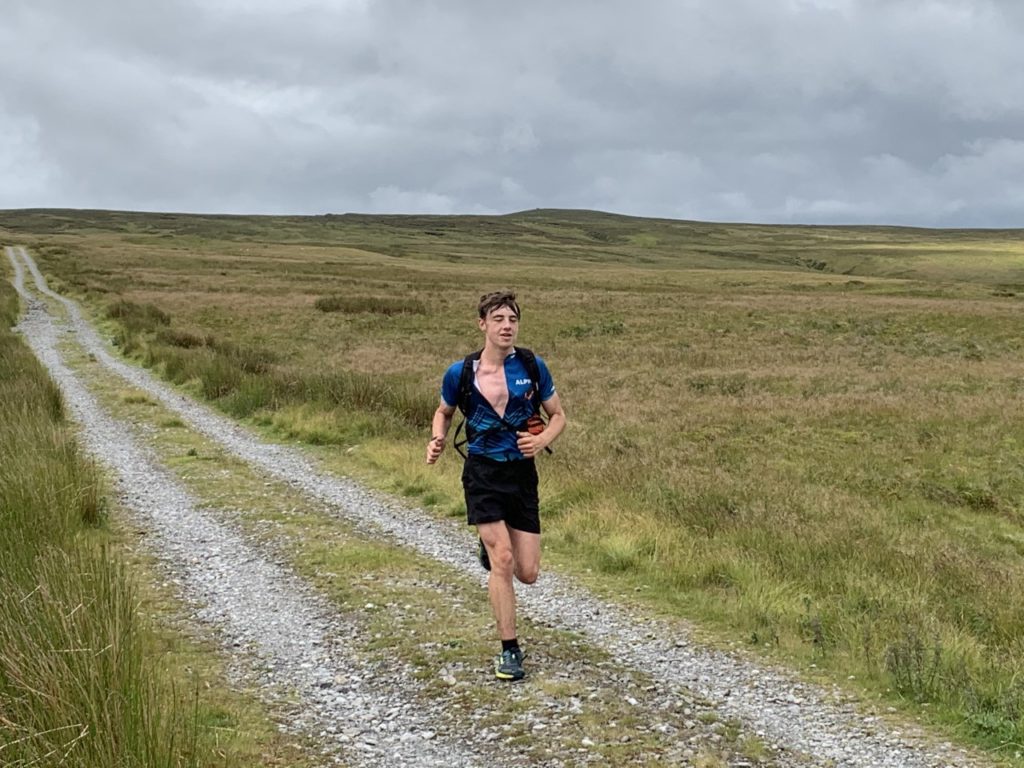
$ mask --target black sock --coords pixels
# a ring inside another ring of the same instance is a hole
[[[510,640],[502,640],[502,651],[517,649],[519,648],[517,638],[514,638]]]

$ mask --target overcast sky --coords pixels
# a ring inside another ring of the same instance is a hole
[[[709,220],[819,223],[868,222],[942,226],[1024,226],[1024,4],[1016,0],[518,0],[146,0],[4,0],[0,20],[0,208],[61,207],[244,213],[398,212],[501,213],[537,207],[589,208],[638,215]]]

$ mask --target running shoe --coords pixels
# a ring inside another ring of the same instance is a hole
[[[521,680],[526,675],[522,665],[524,655],[520,648],[514,648],[509,650],[504,650],[500,655],[495,658],[495,675],[497,679],[509,681]]]
[[[491,566],[487,550],[481,538],[478,541],[478,551],[477,555],[480,563],[484,570],[489,571],[491,570]]]

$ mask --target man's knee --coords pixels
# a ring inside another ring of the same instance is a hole
[[[539,574],[539,568],[536,564],[531,566],[521,567],[517,567],[516,577],[522,584],[532,584],[536,582]]]
[[[528,556],[516,561],[516,577],[522,584],[532,584],[536,582],[539,572],[539,562],[537,558]]]
[[[499,545],[492,548],[489,554],[492,571],[504,574],[506,573],[511,574],[515,565],[514,557],[511,548],[512,547]]]

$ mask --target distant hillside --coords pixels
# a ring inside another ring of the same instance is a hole
[[[1024,230],[927,229],[894,227],[737,224],[644,218],[584,210],[538,209],[497,216],[331,214],[316,216],[252,216],[47,209],[0,210],[0,227],[7,231],[7,240],[108,234],[133,238],[188,239],[357,248],[406,258],[446,256],[454,258],[493,256],[549,262],[572,261],[713,269],[760,269],[813,270],[844,275],[905,278],[928,281],[967,281],[991,285],[1010,291],[1024,291]]]

